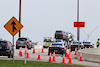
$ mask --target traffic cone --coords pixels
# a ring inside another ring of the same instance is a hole
[[[93,47],[94,49],[94,46]]]
[[[77,47],[75,47],[75,55],[77,55]]]
[[[68,60],[70,56],[70,52],[68,52],[68,56],[67,58]]]
[[[55,50],[53,53],[53,61],[55,61]]]
[[[69,48],[69,53],[71,56],[71,48]]]
[[[89,47],[90,49],[90,46]]]
[[[80,52],[80,57],[79,61],[82,61],[82,52]]]
[[[69,59],[69,63],[71,63],[71,56]]]
[[[81,46],[80,49],[81,51]]]
[[[27,54],[27,46],[25,46],[25,53],[23,54]]]
[[[27,54],[26,52],[27,55],[26,58],[29,58],[29,52],[27,50]]]
[[[51,53],[50,51],[49,62],[52,62],[51,57]]]
[[[86,50],[86,45],[85,48]]]
[[[66,52],[65,57],[68,57],[67,51],[67,47],[66,49]]]
[[[40,57],[40,49],[39,51],[37,60],[41,60]]]
[[[22,47],[21,45],[19,52],[19,56],[22,56]]]
[[[41,53],[44,53],[44,50],[42,45],[42,49]]]
[[[33,48],[33,53],[35,53],[35,48]]]
[[[65,53],[63,53],[63,56],[62,63],[65,63]]]

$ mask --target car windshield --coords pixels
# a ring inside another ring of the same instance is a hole
[[[73,42],[73,44],[77,44],[77,43],[81,44],[81,42]]]
[[[28,39],[24,38],[20,38],[17,40],[22,41],[26,41]]]
[[[82,42],[85,43],[90,44],[90,42]]]
[[[57,46],[62,46],[62,44],[51,44]]]
[[[61,33],[63,31],[56,31],[57,33],[60,32]]]
[[[8,42],[0,41],[0,46],[5,46],[7,43]]]

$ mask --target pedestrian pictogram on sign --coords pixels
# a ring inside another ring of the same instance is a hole
[[[11,35],[13,36],[18,32],[19,32],[22,27],[23,27],[15,17],[12,17],[4,26]]]

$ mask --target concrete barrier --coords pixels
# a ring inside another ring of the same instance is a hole
[[[88,48],[86,49],[78,50],[78,53],[76,57],[77,58],[79,59],[80,57],[80,52],[82,52],[82,59],[87,61],[100,62],[100,48]]]

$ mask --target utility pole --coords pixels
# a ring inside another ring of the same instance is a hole
[[[21,0],[19,2],[19,23],[21,23]],[[19,32],[19,37],[21,37],[21,29]]]
[[[79,0],[77,0],[77,22],[79,22]],[[79,40],[80,36],[80,27],[77,27],[77,39],[79,42],[80,38]]]

